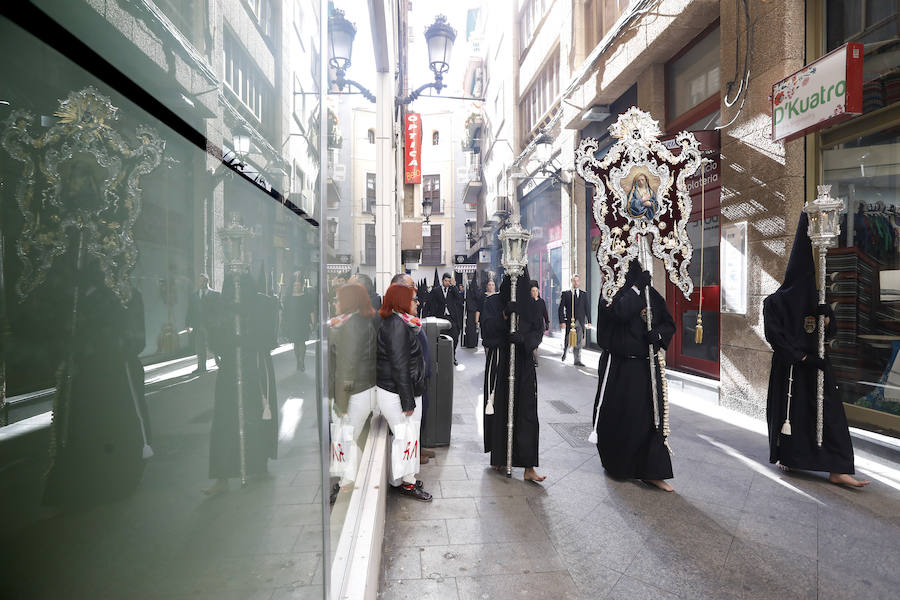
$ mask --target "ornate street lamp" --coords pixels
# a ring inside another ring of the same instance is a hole
[[[465,223],[465,227],[466,237],[469,242],[469,245],[471,245],[475,238],[475,232],[477,225],[474,220],[467,219]]]
[[[369,90],[357,82],[346,78],[345,74],[351,63],[352,47],[356,32],[356,26],[346,19],[342,10],[334,9],[329,16],[328,29],[329,65],[337,71],[335,83],[341,92],[347,86],[355,87],[364,97],[374,103],[377,99]],[[445,15],[438,15],[433,23],[427,27],[424,35],[427,46],[429,66],[434,74],[434,81],[421,86],[405,97],[396,99],[398,104],[406,105],[418,98],[427,88],[434,88],[439,94],[444,87],[443,76],[449,69],[449,60],[457,33],[449,24]]]
[[[840,233],[840,225],[839,216],[843,210],[843,202],[830,196],[831,185],[817,185],[818,197],[812,202],[807,204],[804,209],[808,216],[808,228],[807,232],[813,247],[818,250],[818,275],[817,280],[819,295],[819,304],[825,304],[826,259],[827,249],[835,247]],[[823,440],[824,372],[818,369],[817,387],[816,444],[821,448]],[[819,358],[824,359],[824,344],[825,330],[824,315],[820,315],[818,321],[819,336],[818,347]]]
[[[251,138],[250,132],[243,125],[239,125],[236,129],[233,135],[233,143],[234,151],[241,161],[250,152]]]
[[[545,129],[541,129],[534,141],[536,153],[536,157],[543,167],[550,161],[552,150],[553,139]]]
[[[430,223],[430,216],[432,215],[433,201],[429,198],[425,197],[422,201],[422,213],[425,218],[425,223]]]
[[[524,270],[527,265],[527,247],[532,233],[522,227],[518,211],[514,211],[508,226],[500,232],[499,237],[502,244],[502,253],[501,262],[510,278],[510,302],[516,302],[518,278],[524,274]],[[507,453],[506,476],[511,478],[512,458],[513,418],[515,398],[515,363],[516,351],[515,344],[511,343],[510,348],[509,376],[508,383],[507,440]],[[518,326],[518,314],[514,313],[510,318],[510,333],[516,333]]]

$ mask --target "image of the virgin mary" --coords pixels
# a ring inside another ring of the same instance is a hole
[[[637,218],[643,218],[647,220],[653,220],[658,209],[658,203],[655,192],[651,187],[647,175],[643,173],[640,173],[634,177],[634,182],[628,196],[628,211],[631,216]]]

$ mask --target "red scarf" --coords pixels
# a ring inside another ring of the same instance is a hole
[[[404,312],[400,312],[394,309],[393,313],[397,315],[409,326],[415,329],[417,334],[420,329],[422,325],[421,320],[417,317]]]
[[[328,326],[335,328],[339,327],[345,323],[354,315],[355,313],[347,313],[334,317],[328,321]]]

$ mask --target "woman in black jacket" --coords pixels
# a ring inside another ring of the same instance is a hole
[[[421,423],[421,398],[425,385],[425,367],[423,351],[417,337],[422,324],[415,315],[418,302],[414,289],[400,284],[392,284],[385,294],[379,314],[382,320],[377,339],[377,365],[376,380],[378,388],[378,405],[392,431],[409,417],[412,423]],[[391,482],[401,493],[422,501],[430,501],[433,497],[422,488],[422,484],[412,474]]]

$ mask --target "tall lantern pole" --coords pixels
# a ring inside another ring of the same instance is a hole
[[[513,212],[508,225],[500,232],[499,237],[502,244],[502,257],[501,262],[510,278],[510,302],[516,302],[518,278],[522,275],[527,264],[527,247],[532,233],[522,227],[517,206],[514,202]],[[508,386],[507,439],[507,453],[506,476],[511,478],[515,392],[515,367],[516,349],[514,343],[510,343],[510,352]],[[518,328],[518,313],[510,315],[510,334],[515,333]]]
[[[819,295],[818,304],[824,304],[826,300],[825,294],[826,262],[827,249],[835,247],[840,233],[840,227],[839,216],[843,209],[843,202],[830,196],[831,185],[817,185],[818,197],[812,202],[807,204],[804,209],[808,216],[808,235],[813,246],[818,250],[817,281]],[[818,370],[817,377],[817,387],[816,440],[818,447],[822,447],[823,437],[824,370]],[[825,315],[819,315],[818,322],[819,339],[818,344],[818,355],[820,359],[824,359]]]
[[[229,224],[219,230],[225,257],[225,267],[227,272],[233,276],[234,286],[234,300],[235,312],[232,325],[234,334],[236,338],[235,351],[236,375],[236,392],[238,420],[238,435],[240,459],[241,486],[246,485],[247,477],[246,432],[244,402],[244,387],[242,361],[242,343],[241,338],[244,333],[242,329],[241,310],[242,299],[241,280],[241,275],[247,273],[249,266],[247,241],[252,235],[250,228],[244,226],[241,216],[236,212],[231,214],[231,219]]]

